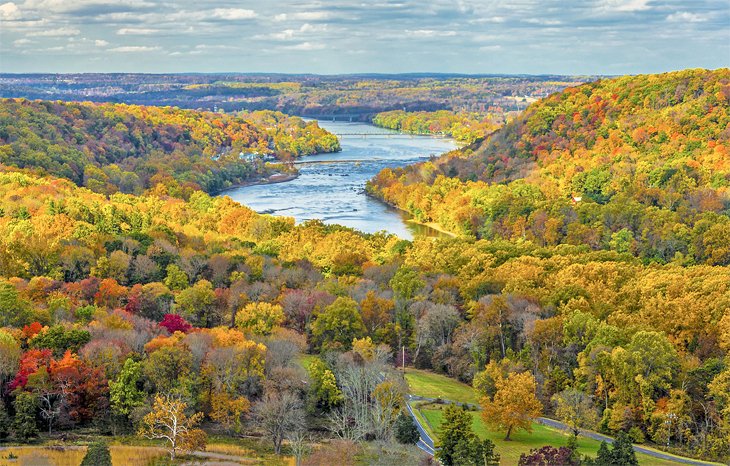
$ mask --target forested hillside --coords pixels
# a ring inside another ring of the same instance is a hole
[[[273,168],[264,166],[262,156],[272,155],[284,161],[292,157],[339,150],[339,142],[335,136],[320,128],[316,122],[308,122],[276,112],[263,111],[233,116],[208,112],[199,112],[168,107],[150,107],[116,104],[68,103],[9,99],[0,101],[0,163],[66,178],[97,192],[109,193],[120,192],[138,194],[159,184],[165,185],[168,192],[189,194],[194,189],[214,192],[270,172]]]
[[[242,119],[174,110],[106,105],[5,102],[15,113],[3,119],[3,167],[0,171],[0,437],[20,442],[86,433],[156,438],[166,412],[183,413],[188,431],[170,451],[203,449],[207,434],[266,441],[273,455],[315,442],[310,464],[345,464],[370,446],[396,438],[408,390],[393,366],[400,363],[445,374],[473,385],[491,427],[508,435],[525,428],[541,413],[610,434],[628,433],[633,441],[671,447],[685,454],[727,461],[730,456],[730,226],[727,211],[728,70],[622,78],[579,87],[550,97],[479,145],[403,171],[382,172],[372,190],[421,216],[461,230],[463,238],[403,240],[387,233],[365,234],[340,226],[261,215],[228,199],[191,189],[181,198],[155,176],[195,182],[222,146],[241,151],[258,125],[271,128],[285,116],[258,114],[253,125]],[[142,195],[87,184],[86,170],[145,166],[151,160],[168,163],[172,154],[201,163],[180,173],[176,162],[153,169]],[[490,446],[467,434],[459,454],[468,456]],[[460,414],[444,410],[444,426],[448,424]],[[193,122],[155,123],[185,117]],[[152,130],[138,122],[153,120]]]
[[[407,211],[422,221],[435,222],[464,236],[530,242],[540,245],[570,244],[633,254],[647,261],[720,264],[730,264],[730,224],[727,213],[730,178],[730,70],[722,69],[714,71],[690,70],[665,74],[609,79],[572,87],[530,106],[527,111],[481,143],[431,161],[399,170],[383,170],[371,184],[369,192]]]
[[[336,434],[341,428],[327,416],[376,408],[352,405],[352,368],[365,366],[371,376],[385,370],[388,354],[405,346],[409,363],[469,381],[491,361],[476,388],[492,394],[483,377],[527,372],[537,381],[535,395],[551,413],[551,396],[571,386],[595,397],[593,406],[603,419],[598,427],[608,432],[632,428],[635,435],[681,446],[708,457],[722,457],[728,453],[728,367],[725,359],[730,343],[730,268],[708,266],[646,265],[626,254],[590,251],[588,246],[541,247],[530,243],[422,239],[412,243],[393,236],[367,235],[315,222],[295,227],[290,219],[262,216],[225,198],[212,198],[199,191],[187,201],[166,197],[117,194],[107,198],[66,181],[9,172],[0,174],[0,311],[3,399],[11,418],[3,428],[19,440],[37,435],[35,416],[51,431],[94,425],[101,429],[135,430],[157,394],[177,393],[210,423],[240,432],[259,428],[257,412],[288,400],[295,415],[321,421]],[[397,410],[374,425],[370,417],[359,418],[357,430],[346,433],[353,438],[389,438]],[[290,364],[294,354],[304,350],[323,355],[324,366],[313,365],[308,376]],[[404,389],[388,380],[381,387],[376,379],[360,379],[371,390],[389,393],[396,404]],[[679,416],[682,430],[667,432],[663,420],[669,410]],[[45,398],[52,406],[44,419],[36,404]],[[304,396],[314,404],[299,412]],[[316,381],[305,385],[295,382],[309,377]]]
[[[453,112],[443,110],[432,112],[407,112],[400,110],[378,113],[373,119],[373,124],[381,127],[418,134],[441,134],[469,144],[484,138],[504,124],[508,115],[501,113],[483,114],[479,113]]]

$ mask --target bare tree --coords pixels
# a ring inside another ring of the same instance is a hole
[[[303,458],[310,453],[309,439],[304,428],[300,428],[292,432],[287,435],[291,452],[295,459],[295,466],[301,466]]]
[[[275,453],[280,455],[282,442],[287,435],[303,428],[305,416],[301,399],[296,395],[287,391],[279,393],[271,391],[265,394],[264,399],[255,404],[253,411],[256,421],[259,427],[265,431],[271,439],[274,445]]]

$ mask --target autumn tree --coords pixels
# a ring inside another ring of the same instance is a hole
[[[598,419],[596,411],[590,398],[583,392],[574,388],[568,388],[559,393],[553,395],[552,400],[555,405],[555,415],[564,423],[569,427],[574,437],[577,437],[581,428],[592,428],[596,423]]]
[[[506,378],[498,380],[496,384],[496,392],[492,398],[484,397],[481,402],[482,408],[482,417],[487,424],[501,430],[506,430],[505,440],[510,440],[511,433],[516,429],[524,429],[531,433],[531,425],[534,419],[542,413],[542,406],[535,396],[536,386],[534,377],[528,372],[523,373],[512,373]]]
[[[284,319],[284,314],[281,306],[262,302],[250,303],[243,307],[236,315],[236,326],[241,329],[257,335],[270,335],[273,329],[281,324]]]
[[[338,297],[333,303],[325,308],[317,317],[312,326],[312,335],[316,344],[323,350],[340,348],[345,349],[350,349],[353,339],[362,336],[365,330],[358,308],[357,302],[350,298],[344,297]]]
[[[165,440],[170,457],[174,460],[179,450],[188,451],[201,450],[205,449],[206,439],[205,433],[196,427],[203,417],[203,413],[196,413],[191,416],[186,415],[187,404],[177,397],[157,394],[151,412],[144,417],[138,435],[151,439],[160,439]]]

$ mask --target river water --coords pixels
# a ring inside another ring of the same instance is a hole
[[[330,154],[322,154],[300,158],[297,166],[301,175],[294,180],[281,183],[234,188],[221,193],[261,213],[294,217],[298,223],[310,219],[319,219],[326,223],[345,225],[369,233],[384,230],[409,240],[416,236],[442,236],[436,230],[408,221],[406,215],[366,195],[364,189],[366,182],[384,168],[405,166],[454,149],[458,146],[452,139],[404,134],[361,123],[319,121],[320,126],[341,136],[341,152]]]

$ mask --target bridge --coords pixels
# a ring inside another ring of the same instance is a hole
[[[351,133],[332,133],[339,138],[342,138],[343,136],[354,137],[369,138],[367,137],[382,138],[391,138],[395,137],[408,138],[414,138],[415,136],[424,137],[422,136],[435,137],[442,137],[444,136],[439,134],[425,133],[409,133],[389,132],[385,133],[365,132],[358,133],[355,132]]]

